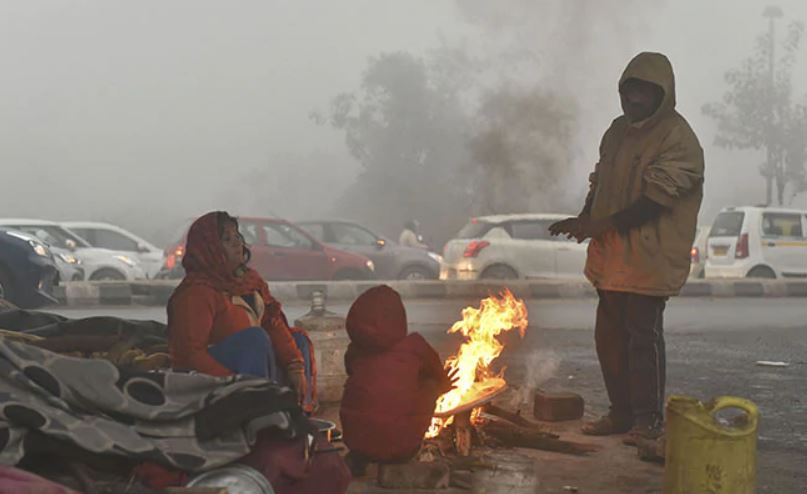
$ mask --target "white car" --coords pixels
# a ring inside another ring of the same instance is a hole
[[[714,221],[707,243],[708,255],[705,268],[705,278],[807,278],[807,238],[805,234],[807,223],[807,211],[784,209],[768,207],[730,207],[722,210]]]
[[[57,223],[49,221],[32,219],[0,219],[0,226],[17,230],[30,234],[48,244],[56,255],[74,256],[80,262],[85,274],[85,279],[93,281],[115,280],[116,281],[144,279],[145,274],[138,261],[124,252],[95,248],[80,237]]]
[[[459,233],[456,238],[448,242],[445,246],[440,278],[446,280],[557,278],[582,279],[587,253],[587,242],[581,244],[561,236],[551,237],[548,227],[555,222],[569,217],[569,215],[549,214],[515,214],[473,218]]]
[[[710,229],[710,227],[698,226],[696,235],[691,252],[690,278],[703,278],[704,274],[707,249],[707,241]]]
[[[59,223],[81,237],[94,247],[124,252],[130,257],[138,259],[148,278],[154,278],[164,264],[164,255],[163,251],[147,241],[124,229],[114,225],[100,222],[88,222],[71,221]]]

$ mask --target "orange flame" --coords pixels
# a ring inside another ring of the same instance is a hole
[[[481,301],[480,308],[468,307],[462,310],[463,320],[456,322],[447,333],[461,332],[465,339],[457,354],[448,358],[445,363],[445,368],[450,372],[457,370],[455,388],[440,397],[437,402],[435,413],[446,412],[474,399],[475,390],[488,386],[500,387],[504,385],[503,371],[496,375],[491,374],[490,365],[501,353],[504,347],[496,337],[502,333],[517,328],[522,338],[528,325],[527,310],[523,301],[515,297],[509,290],[505,290],[499,297],[491,296]],[[444,428],[453,422],[453,417],[442,418],[434,417],[425,437],[429,438],[436,437]],[[479,408],[472,415],[472,422],[479,414]]]

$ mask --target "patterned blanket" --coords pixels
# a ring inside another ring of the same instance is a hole
[[[259,430],[273,428],[286,437],[294,437],[311,432],[311,426],[298,407],[293,391],[266,380],[238,376],[223,378],[166,371],[143,372],[118,367],[105,360],[68,357],[39,348],[0,337],[0,464],[15,465],[25,456],[25,436],[33,430],[91,453],[120,456],[136,461],[151,461],[190,472],[206,470],[229,463],[247,454]]]

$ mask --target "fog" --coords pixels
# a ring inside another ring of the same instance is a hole
[[[763,152],[725,150],[715,146],[716,124],[700,110],[704,104],[720,100],[726,89],[724,73],[748,56],[758,35],[768,30],[762,14],[767,2],[735,0],[623,1],[436,0],[248,1],[4,1],[0,5],[0,60],[4,60],[0,89],[0,217],[102,220],[117,223],[159,243],[170,241],[180,221],[213,209],[225,209],[236,215],[272,215],[295,219],[351,216],[393,236],[409,211],[365,217],[344,205],[344,197],[363,169],[346,144],[345,132],[311,116],[327,114],[337,94],[358,91],[370,58],[397,51],[428,59],[437,50],[456,50],[475,60],[476,87],[464,94],[463,108],[478,108],[483,95],[504,87],[519,94],[548,94],[570,116],[569,133],[540,146],[541,163],[553,162],[552,172],[531,173],[530,159],[513,162],[533,186],[517,193],[529,197],[517,207],[572,212],[586,189],[585,179],[596,160],[600,135],[620,110],[615,84],[628,59],[640,51],[661,51],[670,57],[677,75],[678,109],[696,129],[707,155],[707,182],[702,221],[707,223],[722,206],[764,202],[764,182],[758,171]],[[807,19],[807,4],[800,0],[778,1],[786,15],[780,24]],[[795,69],[794,96],[807,94],[807,54],[802,52]],[[495,198],[513,193],[489,168],[484,176]],[[807,208],[807,193],[795,198],[792,205]],[[416,212],[428,231],[430,218]],[[528,141],[529,133],[512,135]]]

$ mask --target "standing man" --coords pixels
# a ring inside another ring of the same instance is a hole
[[[629,63],[619,82],[619,93],[624,114],[615,119],[602,138],[599,161],[590,177],[590,191],[580,216],[551,225],[552,235],[564,234],[581,242],[591,237],[585,273],[599,293],[595,332],[596,348],[611,406],[609,413],[596,421],[584,424],[583,432],[590,435],[629,434],[625,444],[635,444],[637,439],[654,439],[662,435],[665,388],[665,349],[663,331],[663,315],[667,299],[679,293],[689,274],[690,254],[696,232],[697,218],[702,199],[704,165],[703,152],[696,136],[686,120],[675,110],[676,100],[672,65],[663,54],[642,52]]]

